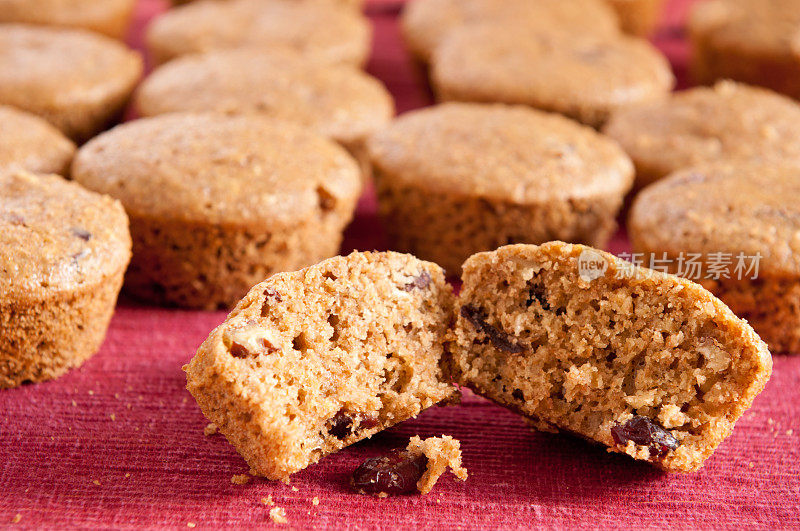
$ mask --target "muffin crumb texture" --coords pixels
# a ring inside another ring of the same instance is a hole
[[[417,414],[428,407],[452,397],[458,391],[444,379],[440,365],[453,296],[440,267],[399,253],[354,253],[347,257],[337,257],[297,272],[279,274],[254,287],[204,343],[186,368],[189,389],[208,418],[213,421],[257,473],[272,479],[284,479],[325,456]]]
[[[606,253],[581,246],[555,242],[539,246],[510,245],[495,252],[474,255],[465,265],[464,284],[458,300],[459,314],[453,346],[455,378],[463,385],[547,427],[570,432],[666,469],[685,472],[699,469],[765,385],[771,371],[771,358],[766,346],[750,327],[701,286],[670,275],[637,268]],[[580,265],[591,261],[599,266],[594,275],[579,274]]]

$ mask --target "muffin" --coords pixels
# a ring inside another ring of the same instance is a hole
[[[120,204],[110,198],[86,190],[55,175],[38,175],[20,171],[0,171],[0,276],[0,388],[12,388],[27,382],[39,382],[58,377],[70,369],[79,366],[97,351],[104,338],[130,256],[131,243],[126,216]]]
[[[142,61],[136,52],[129,50],[116,41],[85,31],[12,24],[1,24],[0,32],[0,104],[8,104],[43,117],[72,139],[80,143],[92,136],[109,124],[122,111],[142,72]]]
[[[16,23],[35,24],[65,27],[88,30],[100,33],[116,39],[123,39],[126,35],[136,0],[0,0],[0,23]]]
[[[142,84],[135,99],[139,113],[144,116],[183,111],[195,112],[212,111],[234,114],[257,114],[298,123],[340,143],[359,161],[366,161],[364,142],[370,134],[386,126],[394,114],[393,99],[380,81],[351,66],[315,64],[295,52],[267,52],[249,49],[212,52],[179,58],[155,70]]]
[[[463,261],[473,253],[493,249],[509,243],[541,243],[555,238],[603,246],[616,228],[615,217],[633,180],[633,165],[618,146],[589,128],[562,117],[519,106],[449,103],[404,114],[390,126],[372,137],[368,145],[377,185],[381,213],[397,248],[442,265],[451,273],[457,274]]]
[[[412,0],[405,4],[401,20],[402,33],[407,46],[413,55],[424,63],[428,63],[439,44],[455,29],[478,23],[487,23],[502,27],[519,24],[526,33],[538,34],[561,30],[569,31],[576,35],[592,35],[608,37],[619,33],[618,21],[613,10],[602,0],[501,0]]]
[[[69,166],[77,147],[57,129],[41,118],[0,104],[0,172],[11,170],[25,170],[36,173],[54,173],[68,175]]]
[[[652,34],[657,25],[664,7],[664,0],[606,0],[610,6],[614,9],[618,16],[622,30],[630,34],[643,37]]]
[[[747,320],[768,344],[773,352],[800,354],[800,211],[796,199],[800,194],[800,163],[789,164],[772,161],[765,163],[724,162],[683,170],[647,188],[637,197],[630,214],[629,231],[634,250],[648,259],[653,258],[669,266],[669,270],[701,283],[714,293],[739,316]],[[690,257],[697,265],[689,268]]]
[[[227,48],[254,47],[265,49],[288,47],[316,60],[331,63],[343,63],[360,66],[366,63],[370,47],[371,30],[367,19],[355,11],[327,2],[300,2],[292,0],[203,0],[170,11],[155,19],[146,32],[147,45],[154,63],[160,64],[182,55]]]
[[[800,39],[797,29],[800,24],[800,3],[792,0],[711,0],[695,4],[690,14],[688,26],[693,47],[691,70],[697,82],[710,83],[717,79],[730,79],[767,87],[795,98],[800,98]]]
[[[187,387],[203,411],[245,459],[254,473],[282,481],[326,456],[416,415],[434,404],[458,397],[456,387],[444,381],[440,365],[453,296],[440,267],[406,255],[390,253],[358,253],[330,259],[297,272],[277,274],[253,287],[222,324],[212,332],[186,367]]]
[[[310,2],[317,1],[329,1],[333,3],[358,9],[363,9],[363,8],[367,0],[294,0],[297,1],[306,1]],[[172,0],[172,5],[180,5],[188,3],[195,0]]]
[[[730,160],[759,160],[800,161],[800,144],[794,141],[800,121],[800,105],[790,99],[769,91],[731,82],[718,82],[713,88],[697,87],[676,93],[667,100],[621,109],[614,114],[604,128],[604,133],[617,141],[632,159],[636,167],[636,185],[641,187],[658,180],[675,171],[695,165]]]
[[[163,304],[210,309],[231,307],[256,283],[276,272],[295,270],[337,254],[345,225],[350,221],[361,186],[360,173],[356,162],[337,144],[292,124],[250,116],[227,116],[219,114],[170,114],[126,123],[93,139],[80,149],[72,165],[72,177],[87,187],[120,199],[130,217],[134,256],[125,282],[126,291],[139,298]]]
[[[484,25],[468,27],[451,32],[434,52],[431,73],[433,87],[439,99],[445,101],[497,102],[529,105],[543,110],[560,113],[594,127],[600,127],[614,110],[638,103],[665,99],[675,83],[668,61],[650,44],[643,40],[625,36],[606,38],[585,37],[570,32],[541,34],[532,33],[521,25],[508,26]]]
[[[463,285],[457,302],[459,309],[453,344],[449,346],[458,383],[532,420],[541,429],[566,431],[669,471],[697,471],[733,429],[735,421],[748,409],[771,375],[772,360],[765,344],[746,322],[736,317],[725,305],[699,285],[679,277],[636,267],[605,252],[578,245],[553,242],[540,246],[516,245],[473,256],[464,264]]]

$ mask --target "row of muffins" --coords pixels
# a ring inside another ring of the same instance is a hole
[[[633,166],[615,143],[570,120],[525,108],[474,104],[449,104],[407,115],[382,132],[346,136],[359,120],[346,116],[341,133],[313,123],[317,116],[344,113],[366,100],[360,96],[328,98],[333,107],[314,107],[332,91],[302,84],[304,79],[360,79],[385,96],[385,90],[351,66],[340,66],[279,47],[256,58],[246,51],[223,52],[177,60],[159,69],[141,88],[136,99],[139,107],[167,102],[166,113],[185,111],[128,123],[88,143],[72,165],[72,177],[88,187],[121,199],[131,219],[134,255],[127,282],[131,292],[157,302],[209,308],[232,305],[249,286],[275,271],[296,268],[335,254],[361,188],[362,173],[345,151],[310,131],[253,117],[250,112],[284,119],[292,94],[309,118],[305,125],[336,139],[364,161],[367,150],[376,169],[382,207],[398,247],[441,262],[456,272],[464,255],[506,243],[560,239],[603,245],[613,230],[615,216],[633,179]],[[771,94],[725,83],[711,93],[743,93],[756,99],[717,104],[720,116],[737,115],[736,105],[742,105],[742,135],[756,134],[766,145],[751,152],[763,156],[782,145],[781,134],[797,112],[795,103]],[[225,74],[226,54],[251,65],[263,61],[265,71],[284,74],[289,81],[275,83],[273,101],[252,98],[254,91],[235,92],[253,79],[247,77],[229,87],[212,85]],[[642,136],[654,137],[655,126],[637,118],[626,130],[634,139],[628,151],[640,169],[635,147]],[[169,108],[202,96],[205,85],[214,87],[196,111],[224,101],[218,110],[233,115],[185,113],[193,108]],[[15,212],[8,208],[7,222],[23,228],[37,223],[19,200]],[[392,113],[384,106],[362,106],[361,116],[384,116],[372,130],[382,129]],[[781,317],[779,342],[791,329],[791,299]],[[698,112],[689,130],[723,121]],[[80,229],[73,243],[102,241],[93,231]],[[60,138],[61,154],[51,156],[66,168],[71,146]],[[81,271],[82,250],[70,253],[68,271]],[[45,372],[24,375],[20,371],[11,383],[53,377]],[[721,147],[712,153],[723,159],[732,156],[720,138]],[[680,119],[676,130],[664,134],[668,143],[680,136]],[[688,144],[693,163],[707,161]],[[48,220],[49,228],[64,231],[73,226],[71,220],[54,227]],[[15,175],[18,184],[37,180],[31,175]],[[669,116],[673,101],[659,101]],[[34,156],[46,158],[41,147],[33,149]],[[262,175],[264,180],[254,184],[253,175]],[[373,134],[368,151],[364,139]],[[20,118],[35,119],[8,109]],[[8,254],[12,266],[19,257]],[[356,82],[342,81],[350,90]],[[183,79],[196,79],[182,87]]]

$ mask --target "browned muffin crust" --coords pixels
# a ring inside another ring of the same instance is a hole
[[[60,131],[41,118],[5,105],[0,105],[0,172],[22,169],[37,173],[68,175],[69,166],[76,150],[75,144],[64,136]]]
[[[367,19],[356,11],[330,2],[299,2],[294,0],[203,0],[169,11],[158,18],[149,26],[146,36],[148,50],[155,63],[160,64],[182,55],[227,48],[254,47],[265,49],[287,47],[323,62],[348,64],[360,66],[366,63],[370,47],[371,30]]]
[[[771,161],[767,163],[721,163],[691,168],[677,173],[645,189],[637,198],[630,213],[629,232],[635,251],[660,260],[665,258],[672,271],[686,275],[700,275],[699,281],[719,297],[738,315],[748,320],[776,353],[800,353],[800,210],[795,199],[800,195],[800,164],[788,164]],[[686,268],[679,272],[680,257],[686,258],[693,255],[701,270]]]
[[[125,38],[136,0],[0,0],[0,23],[20,23],[55,26],[89,30],[103,34],[116,39]]]
[[[87,187],[120,199],[131,218],[134,254],[125,289],[133,295],[159,303],[202,308],[230,307],[252,286],[275,272],[296,270],[337,253],[344,228],[350,220],[362,185],[358,165],[340,146],[297,125],[251,116],[175,113],[128,122],[90,141],[78,152],[72,167],[72,177]]]
[[[693,46],[691,69],[696,81],[703,83],[710,83],[718,79],[731,79],[751,84],[764,86],[796,98],[800,98],[800,39],[797,28],[800,23],[800,4],[792,0],[711,0],[696,3],[691,10],[688,25]]]
[[[87,31],[15,24],[0,24],[0,104],[7,104],[41,116],[59,129],[67,136],[79,143],[88,139],[106,126],[120,113],[142,72],[143,66],[139,55],[116,41]]]
[[[453,30],[433,53],[431,80],[439,100],[450,101],[498,102],[512,104],[523,104],[551,112],[557,112],[594,127],[600,127],[615,110],[640,103],[666,99],[675,82],[668,61],[654,46],[644,40],[626,36],[602,37],[576,35],[570,31],[536,34],[521,25],[506,26],[485,24]]]
[[[569,31],[575,34],[608,37],[619,33],[618,21],[612,9],[601,0],[501,0],[413,0],[405,3],[401,23],[404,38],[409,49],[416,58],[424,62],[429,62],[435,50],[453,30],[475,24],[490,24],[501,27],[520,26],[526,33],[539,35],[554,31]]]
[[[131,245],[127,218],[120,204],[108,197],[93,193],[53,175],[36,175],[19,171],[0,172],[0,320],[0,388],[14,387],[26,382],[38,382],[58,377],[69,369],[80,365],[97,351],[104,337],[130,256]]]
[[[541,243],[555,238],[604,245],[616,227],[615,216],[632,182],[633,167],[619,147],[590,129],[565,118],[520,106],[449,103],[405,114],[386,129],[372,137],[369,147],[377,184],[381,211],[396,247],[440,264],[451,274],[457,274],[464,260],[474,253],[517,242]]]
[[[698,87],[676,93],[665,100],[619,109],[605,126],[604,133],[618,142],[633,160],[637,170],[636,185],[641,187],[656,181],[675,171],[700,164],[737,160],[748,161],[771,160],[800,163],[800,144],[794,141],[800,117],[800,106],[793,100],[766,90],[724,80],[713,87]]]
[[[179,58],[155,70],[140,86],[135,99],[138,112],[145,117],[172,112],[193,112],[214,111],[229,114],[253,114],[295,122],[339,142],[360,161],[366,160],[363,144],[369,135],[386,126],[395,113],[392,97],[380,81],[351,66],[318,64],[291,50],[270,50],[239,49],[213,52]]]

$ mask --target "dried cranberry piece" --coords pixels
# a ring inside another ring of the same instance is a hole
[[[461,315],[471,323],[479,332],[483,332],[491,342],[495,348],[513,354],[518,354],[524,352],[524,347],[513,341],[509,335],[501,331],[486,321],[487,315],[483,309],[470,305],[464,305],[460,311]]]
[[[427,459],[424,454],[415,455],[400,449],[392,451],[386,455],[368,459],[353,472],[351,483],[354,489],[363,494],[380,495],[378,494],[394,495],[405,494],[415,492],[417,483],[425,472],[427,465]]]
[[[421,274],[416,277],[409,283],[404,286],[404,291],[409,292],[413,291],[415,289],[423,289],[427,288],[430,284],[432,279],[429,273],[424,270]]]
[[[635,416],[624,424],[618,424],[611,428],[611,434],[616,444],[625,446],[628,441],[633,441],[636,445],[649,447],[651,456],[658,458],[663,458],[670,450],[674,450],[679,446],[679,442],[672,434],[653,422],[650,418],[642,416]]]
[[[359,427],[361,428],[368,429],[373,428],[379,425],[379,417],[373,414],[369,415],[362,415],[360,418]]]
[[[233,342],[230,348],[230,352],[231,356],[242,359],[246,358],[250,356],[250,352],[246,347],[239,343]]]

